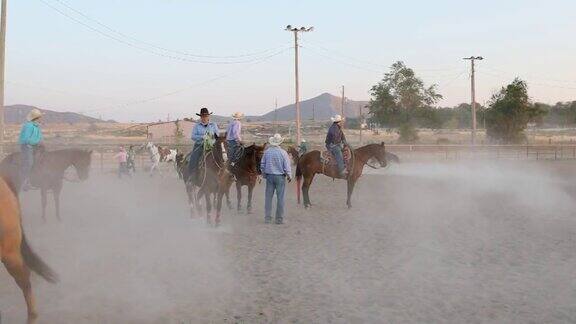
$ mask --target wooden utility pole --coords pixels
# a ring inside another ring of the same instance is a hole
[[[471,100],[472,126],[471,141],[472,145],[476,145],[476,134],[477,128],[476,111],[475,88],[475,60],[483,60],[483,57],[478,56],[476,57],[472,56],[468,58],[464,58],[464,60],[471,60]]]
[[[309,32],[313,30],[313,26],[308,28],[304,27],[296,28],[289,25],[284,29],[287,31],[293,32],[294,37],[295,59],[295,91],[296,125],[296,145],[299,145],[301,140],[300,106],[299,87],[299,79],[298,60],[299,56],[298,33],[301,32]]]
[[[315,121],[315,103],[313,103],[312,106],[312,121]]]
[[[7,0],[2,0],[1,8],[1,12],[0,39],[0,154],[4,153],[4,148],[5,122],[4,118],[5,114],[4,104],[5,105],[4,93],[5,79],[5,54],[6,26],[6,22]]]
[[[342,90],[341,105],[341,115],[343,119],[345,116],[345,88],[346,87],[342,86]]]
[[[275,101],[274,118],[274,132],[277,133],[278,131],[278,127],[277,122],[278,124],[277,118],[277,114],[278,102],[276,97]]]
[[[363,119],[362,106],[360,103],[359,108],[359,113],[358,117],[359,125],[359,140],[360,144],[358,145],[362,146],[363,144],[362,132],[363,128]]]

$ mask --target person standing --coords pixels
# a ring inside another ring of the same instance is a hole
[[[298,147],[298,152],[299,156],[301,156],[308,152],[308,144],[305,139],[302,139],[300,145]]]
[[[188,165],[190,177],[189,182],[193,178],[197,183],[200,177],[198,167],[200,159],[203,155],[204,151],[210,149],[219,135],[219,130],[216,123],[210,122],[210,116],[212,113],[206,108],[201,108],[200,113],[195,114],[200,117],[200,121],[196,123],[192,131],[191,138],[194,142],[194,144]]]
[[[115,156],[116,159],[119,164],[118,169],[118,177],[121,178],[123,173],[124,174],[130,175],[128,169],[127,163],[128,159],[128,155],[124,147],[120,146],[119,151]]]
[[[240,112],[235,112],[232,116],[233,120],[229,124],[227,128],[226,135],[228,153],[229,167],[230,172],[233,173],[236,162],[240,159],[241,137],[241,130],[242,128],[241,119],[244,115]]]
[[[284,197],[286,180],[291,183],[291,167],[288,153],[279,146],[284,140],[280,134],[276,134],[269,138],[269,146],[265,151],[262,158],[260,167],[261,167],[263,177],[266,179],[265,200],[265,223],[271,223],[272,207],[272,200],[275,192],[277,197],[277,207],[275,217],[275,224],[283,224],[284,208]]]
[[[21,158],[20,181],[21,185],[20,189],[26,191],[31,188],[30,181],[30,176],[34,163],[35,154],[37,150],[42,144],[43,137],[39,122],[43,114],[39,109],[32,109],[27,116],[27,121],[22,125],[18,141],[21,151]]]
[[[342,178],[346,178],[346,168],[344,160],[343,150],[347,143],[345,136],[342,130],[343,117],[339,115],[335,115],[335,116],[331,118],[332,122],[333,122],[328,131],[325,141],[326,147],[334,156],[336,160],[338,169],[339,176]]]
[[[130,145],[127,154],[127,170],[130,175],[130,169],[134,175],[136,173],[135,166],[135,153],[133,145]]]

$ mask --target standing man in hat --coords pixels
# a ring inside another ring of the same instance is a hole
[[[346,139],[344,134],[342,130],[342,126],[343,118],[341,115],[336,115],[331,118],[332,122],[333,122],[328,131],[325,141],[326,147],[334,156],[336,160],[339,174],[340,177],[345,178],[346,174],[345,169],[346,169],[344,160],[343,151],[345,145],[347,145]]]
[[[26,191],[30,189],[30,175],[34,162],[35,152],[41,144],[43,137],[40,127],[39,121],[43,114],[37,109],[32,109],[27,116],[27,121],[22,125],[18,142],[21,149],[21,167],[20,171],[21,187],[22,190]]]
[[[270,145],[264,152],[261,162],[262,175],[266,179],[265,202],[265,223],[271,223],[272,205],[272,201],[275,191],[277,198],[277,206],[275,220],[275,224],[283,224],[284,206],[284,198],[286,179],[291,182],[291,165],[288,153],[279,146],[284,140],[280,134],[276,134],[268,139]]]
[[[216,123],[210,122],[210,116],[212,113],[206,108],[201,108],[200,113],[195,114],[200,117],[200,121],[196,123],[192,131],[191,139],[194,141],[194,144],[188,167],[190,172],[190,179],[195,179],[197,183],[199,179],[198,165],[201,158],[205,150],[210,149],[214,142],[218,138],[219,130]]]
[[[235,173],[233,172],[236,162],[240,159],[241,137],[241,130],[242,126],[240,121],[243,116],[242,112],[235,112],[232,116],[233,120],[229,124],[227,128],[226,136],[228,153],[229,165],[229,169],[231,173]]]

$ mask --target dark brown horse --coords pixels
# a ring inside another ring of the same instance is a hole
[[[301,185],[304,201],[304,206],[307,208],[311,206],[309,191],[310,186],[316,174],[323,174],[332,178],[340,178],[336,165],[332,164],[326,164],[321,158],[321,151],[315,150],[307,153],[300,157],[296,170],[296,176],[298,187]],[[381,167],[385,167],[387,163],[384,141],[380,144],[370,144],[359,148],[352,151],[352,157],[350,163],[351,167],[350,173],[347,179],[347,204],[348,208],[352,208],[351,198],[356,182],[361,175],[364,167],[370,160],[375,160],[379,163]],[[298,203],[300,203],[300,191],[298,188]],[[302,177],[305,178],[302,184]]]
[[[27,242],[22,228],[21,219],[21,211],[17,194],[16,187],[11,181],[0,176],[0,258],[5,267],[16,282],[22,291],[27,305],[28,317],[28,323],[32,323],[37,316],[34,297],[30,280],[30,271],[35,272],[48,281],[53,283],[57,281],[57,276],[32,250]]]
[[[265,145],[260,146],[253,143],[252,145],[242,148],[241,156],[234,168],[234,174],[236,178],[237,202],[237,209],[239,213],[241,209],[242,191],[242,186],[248,186],[247,212],[249,215],[252,211],[252,199],[253,191],[260,173],[260,162],[262,158],[265,147]]]
[[[47,151],[37,154],[36,161],[30,176],[30,181],[31,185],[40,189],[42,205],[42,217],[46,221],[46,212],[47,196],[49,189],[53,194],[57,218],[61,221],[60,214],[60,203],[59,199],[63,185],[64,174],[67,169],[72,166],[75,168],[77,175],[80,180],[86,180],[89,176],[91,161],[91,151],[76,149],[62,149],[64,150]],[[22,179],[20,179],[20,152],[8,155],[0,164],[0,175],[4,175],[19,187],[21,186]]]
[[[289,146],[287,149],[287,152],[291,157],[294,164],[295,165],[297,165],[300,158],[300,154],[297,149],[293,146]]]
[[[182,174],[189,200],[191,217],[194,217],[197,210],[199,210],[199,201],[204,195],[206,204],[206,221],[210,226],[212,223],[212,203],[216,203],[216,216],[214,219],[214,225],[218,226],[221,221],[221,214],[222,200],[229,190],[232,183],[232,179],[231,174],[227,171],[223,155],[225,137],[220,136],[216,141],[213,148],[210,151],[203,153],[198,166],[199,174],[197,178],[192,176],[189,171],[188,166],[189,155],[185,160],[181,167]]]

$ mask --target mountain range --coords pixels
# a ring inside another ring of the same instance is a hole
[[[66,123],[70,124],[79,123],[101,123],[103,122],[112,123],[116,122],[111,120],[106,121],[86,116],[78,113],[70,112],[59,112],[45,109],[41,109],[33,106],[23,105],[11,105],[5,107],[5,124],[20,124],[26,121],[26,117],[32,109],[39,109],[44,115],[42,119],[43,123],[65,124]]]

